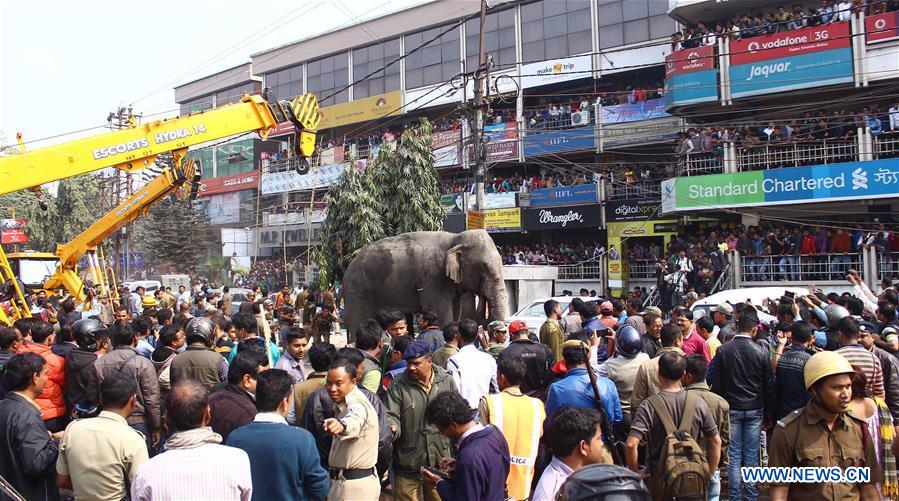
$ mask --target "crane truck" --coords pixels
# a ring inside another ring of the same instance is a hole
[[[30,316],[22,288],[26,285],[38,285],[34,275],[50,270],[41,277],[50,277],[41,285],[49,293],[62,286],[80,302],[85,297],[83,283],[77,272],[77,262],[86,253],[95,283],[102,283],[109,277],[95,251],[104,239],[149,210],[151,206],[181,186],[189,196],[196,196],[200,170],[192,159],[184,159],[189,147],[241,134],[254,132],[264,139],[277,124],[288,122],[296,129],[295,152],[300,161],[296,163],[297,172],[304,175],[310,169],[309,159],[315,150],[315,132],[321,117],[316,96],[308,92],[289,100],[268,100],[260,95],[245,95],[240,102],[188,115],[136,124],[132,121],[127,128],[29,151],[25,147],[21,135],[17,135],[22,153],[0,158],[0,195],[28,188],[38,193],[42,184],[111,167],[129,172],[139,171],[153,165],[160,154],[171,152],[173,161],[156,179],[134,194],[68,243],[58,245],[55,254],[37,253],[17,253],[10,261],[0,247],[0,298],[7,300],[13,317]],[[0,324],[16,320],[0,310]]]

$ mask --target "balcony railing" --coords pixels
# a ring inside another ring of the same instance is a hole
[[[741,282],[761,282],[782,281],[803,282],[829,280],[844,281],[846,272],[850,269],[862,270],[863,262],[861,254],[855,253],[832,253],[828,254],[778,256],[757,256],[749,257],[744,255],[741,259]]]
[[[694,153],[681,156],[677,161],[677,171],[678,175],[689,176],[699,175],[718,174],[723,173],[724,169],[724,165],[723,158],[714,152],[702,152],[698,153]]]
[[[795,142],[771,144],[763,144],[751,147],[742,146],[737,148],[737,166],[739,171],[749,171],[808,165],[827,164],[854,161],[858,159],[858,147],[856,141],[838,140],[821,140],[819,141]]]
[[[612,200],[632,199],[653,198],[660,198],[661,194],[661,180],[641,180],[631,183],[623,182],[607,183],[608,198]]]
[[[894,158],[899,156],[899,132],[890,132],[875,136],[873,139],[873,147],[875,159],[881,159]]]
[[[629,278],[634,279],[648,279],[655,278],[656,274],[655,260],[632,260],[634,259],[628,261]]]
[[[558,278],[571,280],[574,279],[601,279],[604,274],[604,265],[599,262],[587,262],[574,265],[566,265],[558,266]]]

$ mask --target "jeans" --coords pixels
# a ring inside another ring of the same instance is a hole
[[[782,279],[795,281],[799,281],[799,275],[796,268],[796,256],[783,256],[779,263],[779,271]]]
[[[757,410],[729,410],[730,424],[730,442],[728,452],[728,498],[735,501],[741,499],[741,467],[748,467],[759,466],[759,447],[763,412],[762,408]],[[748,483],[745,487],[745,500],[754,501],[758,500],[757,485]]]
[[[708,501],[718,501],[720,496],[721,487],[720,470],[716,470],[711,477],[710,482],[708,493]]]

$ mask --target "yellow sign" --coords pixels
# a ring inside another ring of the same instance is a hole
[[[467,229],[486,229],[486,217],[484,212],[472,211],[467,211]]]
[[[634,237],[662,237],[665,241],[669,236],[677,233],[677,220],[649,220],[647,221],[613,222],[607,223],[607,242],[609,246],[608,261],[608,283],[614,296],[626,294],[627,290],[627,280],[629,272],[628,262],[622,259],[622,254],[627,244],[627,239]]]
[[[521,227],[521,213],[519,208],[510,208],[508,209],[497,209],[485,211],[485,223],[487,231],[501,232],[504,231],[519,231]]]
[[[321,120],[318,125],[319,131],[331,128],[375,119],[383,117],[401,114],[402,110],[402,93],[398,91],[382,94],[321,108]]]

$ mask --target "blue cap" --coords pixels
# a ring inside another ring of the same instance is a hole
[[[430,355],[432,352],[430,343],[424,340],[418,339],[413,342],[403,353],[403,359],[418,358],[424,356]]]
[[[815,331],[815,341],[818,346],[822,348],[826,347],[828,343],[827,337],[825,332],[821,331]]]

